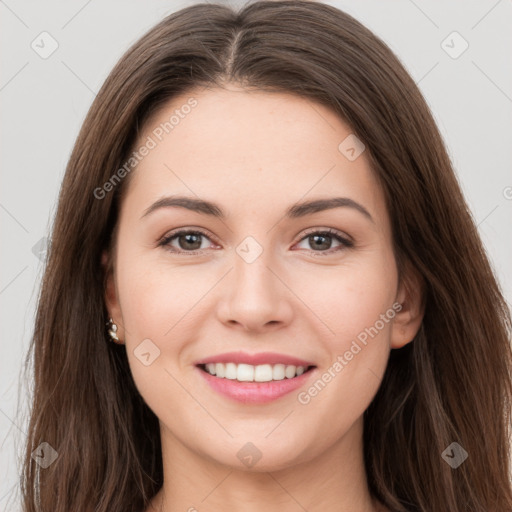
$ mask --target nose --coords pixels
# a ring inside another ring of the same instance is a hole
[[[292,301],[294,296],[285,283],[285,279],[281,276],[275,261],[267,257],[265,251],[252,262],[248,262],[241,257],[235,255],[233,268],[224,281],[220,298],[217,308],[218,319],[231,327],[235,326],[242,330],[262,333],[279,329],[290,323],[293,315]]]

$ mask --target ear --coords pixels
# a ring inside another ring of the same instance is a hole
[[[112,261],[112,257],[106,250],[102,252],[101,262],[105,275],[105,296],[104,294],[105,303],[109,316],[117,326],[117,334],[120,342],[123,342],[125,338],[125,334],[123,326],[123,320],[119,302]]]
[[[396,302],[401,305],[401,309],[397,313],[394,318],[391,334],[391,349],[401,348],[405,345],[413,340],[420,328],[424,316],[425,306],[425,287],[424,280],[416,269],[415,270],[409,262],[405,265],[405,270],[398,288]]]

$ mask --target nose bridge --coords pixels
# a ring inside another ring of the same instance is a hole
[[[263,302],[268,303],[272,302],[272,298],[276,298],[277,293],[276,286],[276,277],[269,269],[272,265],[271,248],[264,248],[254,237],[250,236],[244,239],[236,248],[236,255],[234,259],[234,277],[233,275],[235,293],[244,298],[246,302]]]
[[[286,293],[286,288],[275,275],[275,262],[270,248],[264,248],[254,237],[248,236],[236,248],[236,254],[234,254],[233,269],[230,280],[230,291],[223,299],[227,301],[221,309],[224,313],[222,315],[224,321],[234,321],[251,329],[258,329],[270,323],[282,322],[286,320],[291,310]]]

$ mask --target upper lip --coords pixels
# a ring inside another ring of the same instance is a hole
[[[226,363],[231,362],[237,364],[247,364],[255,366],[257,365],[268,364],[272,365],[279,364],[299,366],[307,367],[310,366],[314,366],[313,363],[307,361],[293,356],[283,354],[268,352],[263,352],[254,354],[250,354],[241,351],[235,352],[224,353],[205,358],[200,360],[195,363],[197,365],[202,365],[210,363]]]

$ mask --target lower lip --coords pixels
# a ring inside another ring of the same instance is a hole
[[[290,379],[286,378],[279,381],[257,382],[240,382],[236,380],[216,377],[203,370],[199,367],[195,367],[212,389],[225,396],[239,402],[260,404],[270,402],[292,392],[302,386],[310,377],[315,372],[316,368],[312,368],[308,371],[299,376]]]

